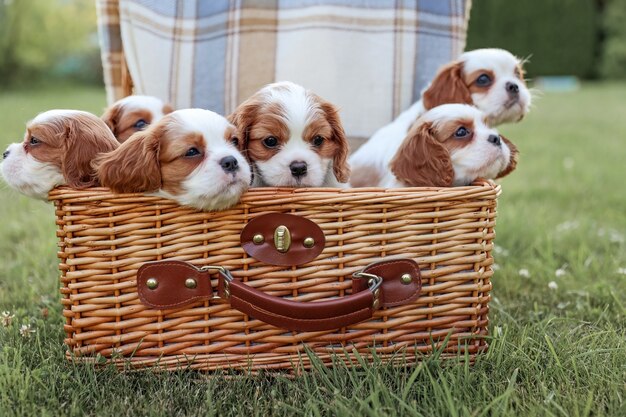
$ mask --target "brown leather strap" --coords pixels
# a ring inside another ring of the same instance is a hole
[[[357,323],[370,318],[374,312],[373,305],[374,298],[372,291],[364,291],[345,297],[333,300],[314,302],[298,302],[268,295],[234,279],[230,284],[231,295],[229,300],[232,307],[240,311],[264,322],[283,329],[302,331],[312,331],[331,330]]]
[[[413,301],[418,297],[421,287],[421,277],[416,263],[408,259],[392,259],[371,264],[353,275],[353,294],[340,298],[316,302],[299,302],[269,295],[245,284],[231,276],[228,270],[220,267],[210,267],[198,268],[188,263],[180,261],[160,261],[143,264],[138,271],[137,282],[139,298],[147,306],[158,309],[177,307],[194,301],[205,300],[213,297],[209,273],[219,271],[218,293],[221,298],[229,301],[232,307],[248,315],[280,328],[297,331],[314,331],[331,330],[351,325],[371,318],[374,311],[380,307],[404,304]]]

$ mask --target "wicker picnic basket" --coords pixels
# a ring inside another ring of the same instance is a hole
[[[211,370],[229,368],[249,370],[310,368],[312,351],[326,366],[338,358],[353,362],[355,351],[362,358],[411,363],[438,349],[444,357],[467,354],[472,358],[485,348],[493,261],[491,254],[499,186],[487,181],[470,186],[451,188],[357,189],[251,189],[234,208],[220,212],[199,212],[156,197],[137,194],[114,194],[104,187],[79,191],[63,187],[51,191],[50,198],[56,205],[63,307],[68,357],[89,363],[105,359],[121,366]],[[291,230],[292,249],[307,258],[289,262],[290,250],[271,252],[285,242],[279,227],[298,229],[290,221],[314,223],[315,230]],[[248,254],[262,247],[269,252],[253,257]],[[269,232],[262,236],[255,229],[265,227]]]

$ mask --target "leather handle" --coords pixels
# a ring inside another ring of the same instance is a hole
[[[236,279],[229,283],[230,291],[229,301],[232,307],[244,313],[271,325],[289,330],[300,331],[317,331],[337,329],[366,320],[371,317],[374,311],[373,303],[375,298],[372,291],[364,291],[334,300],[315,302],[298,302],[268,295],[249,286]]]
[[[140,267],[137,277],[138,297],[147,306],[158,309],[177,307],[196,301],[210,299],[213,295],[210,280],[210,273],[219,271],[218,292],[221,299],[228,300],[233,308],[274,326],[295,331],[313,331],[332,330],[354,324],[369,319],[379,307],[399,305],[414,301],[419,295],[421,288],[421,278],[418,266],[414,261],[407,259],[392,259],[371,264],[353,275],[352,294],[341,298],[316,302],[298,302],[266,294],[234,278],[226,268],[211,266],[198,268],[188,263],[180,261],[162,261],[146,263]]]

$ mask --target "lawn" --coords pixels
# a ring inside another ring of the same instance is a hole
[[[626,84],[588,84],[575,93],[543,93],[529,116],[521,124],[502,127],[500,131],[516,143],[522,152],[518,170],[502,181],[503,193],[499,206],[495,257],[497,265],[491,308],[491,348],[471,367],[460,358],[452,365],[434,358],[407,370],[378,365],[359,369],[320,369],[295,379],[266,375],[233,378],[185,372],[162,374],[148,372],[127,374],[68,363],[65,358],[58,288],[54,212],[50,204],[30,200],[0,186],[0,310],[15,316],[9,326],[0,325],[0,416],[23,415],[207,415],[486,416],[491,415],[626,416],[626,139]],[[47,108],[79,108],[100,114],[105,104],[104,93],[97,88],[56,88],[43,91],[0,92],[0,149],[22,137],[24,122]]]

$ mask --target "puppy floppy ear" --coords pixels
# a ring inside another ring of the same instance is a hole
[[[455,103],[468,104],[473,104],[470,91],[463,79],[463,63],[456,61],[442,67],[437,73],[434,80],[424,92],[422,96],[423,105],[426,111],[443,104]]]
[[[432,125],[428,123],[422,123],[412,128],[404,140],[390,163],[390,168],[395,177],[407,186],[428,186],[445,187],[452,186],[454,178],[454,172],[449,153],[445,147],[432,135]]]
[[[114,151],[104,155],[100,155],[94,163],[96,171],[102,185],[117,193],[152,192],[161,188],[161,177],[159,160],[160,136],[158,128],[150,128],[145,131],[137,132]]]
[[[103,153],[110,152],[116,149],[119,145],[117,141],[111,132],[103,122],[95,116],[87,116],[79,115],[68,119],[67,121],[65,132],[66,137],[64,143],[64,160],[63,158],[61,169],[68,186],[75,188],[85,188],[99,185],[97,178],[91,164],[98,154]]]
[[[340,183],[348,183],[350,176],[350,168],[347,160],[349,153],[349,144],[346,138],[345,132],[340,119],[337,107],[328,102],[322,101],[320,105],[323,112],[332,129],[332,138],[330,138],[332,142],[337,144],[337,149],[333,157],[333,174]]]
[[[171,104],[167,103],[165,103],[162,109],[163,114],[166,115],[173,112],[174,110],[174,109]]]
[[[496,178],[500,178],[505,176],[512,172],[516,168],[519,156],[519,152],[516,146],[508,139],[501,135],[500,137],[503,142],[507,145],[510,151],[510,157],[508,165],[498,174]]]
[[[257,112],[263,103],[255,96],[253,96],[242,103],[227,117],[228,121],[236,127],[240,135],[237,148],[242,152],[246,152],[249,142],[249,132],[257,116]]]
[[[119,118],[120,120],[122,106],[119,103],[108,108],[105,112],[101,117],[101,118],[111,131],[116,138],[120,132],[118,130]]]

